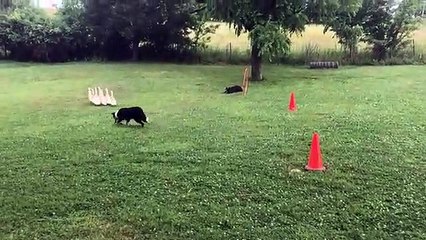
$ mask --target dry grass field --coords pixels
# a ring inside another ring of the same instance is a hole
[[[307,45],[315,45],[323,50],[340,48],[340,47],[336,38],[333,38],[333,32],[329,32],[323,33],[323,25],[310,25],[306,27],[306,31],[300,36],[292,35],[292,49],[296,51],[303,49]],[[220,48],[224,48],[229,47],[229,43],[231,43],[233,49],[239,49],[244,50],[249,47],[248,34],[243,34],[237,38],[233,29],[234,28],[229,28],[227,24],[221,23],[215,34],[212,35],[211,38],[210,46]],[[421,28],[415,32],[414,37],[415,43],[418,49],[426,50],[426,20]]]

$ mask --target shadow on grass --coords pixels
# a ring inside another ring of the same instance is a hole
[[[122,124],[112,124],[115,126],[119,128],[142,128],[140,129],[144,128],[146,127],[144,127],[139,124],[131,124],[129,123],[128,125],[124,124],[120,123]]]

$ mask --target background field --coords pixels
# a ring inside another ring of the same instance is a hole
[[[243,239],[325,239],[425,239],[426,191],[425,185],[426,125],[425,121],[426,89],[423,66],[342,68],[336,71],[311,71],[301,68],[265,66],[266,82],[251,84],[248,97],[220,95],[224,86],[241,82],[241,66],[197,66],[142,64],[75,64],[45,65],[0,63],[0,239]],[[111,114],[118,107],[95,107],[88,105],[87,92],[89,85],[112,88],[120,106],[141,105],[153,122],[144,128],[114,126]],[[291,173],[291,169],[302,169],[306,162],[313,130],[321,134],[323,157],[329,169],[324,173]],[[286,108],[290,91],[295,91],[299,112],[287,113]]]
[[[340,46],[337,39],[333,37],[334,33],[332,32],[323,33],[323,25],[308,25],[304,33],[300,36],[293,35],[292,39],[292,51],[301,51],[308,45],[313,45],[318,47],[323,50],[339,50]],[[210,35],[211,37],[211,41],[209,45],[214,48],[227,49],[230,42],[234,50],[245,50],[249,48],[248,34],[243,34],[237,38],[232,27],[231,30],[228,25],[224,23],[210,23],[213,24],[220,24],[220,25],[215,34]],[[413,37],[417,50],[422,52],[426,52],[426,20],[419,30],[414,33]],[[360,47],[365,47],[365,44],[360,44]]]

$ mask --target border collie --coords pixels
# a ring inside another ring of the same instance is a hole
[[[238,85],[236,85],[229,87],[225,87],[224,93],[226,94],[230,94],[239,92],[243,92],[243,91],[242,87]]]
[[[121,108],[115,112],[111,113],[114,119],[116,124],[121,123],[121,121],[126,120],[126,125],[128,125],[129,121],[132,119],[141,124],[143,128],[144,124],[145,123],[149,123],[149,119],[145,114],[141,107],[130,107],[128,108]]]

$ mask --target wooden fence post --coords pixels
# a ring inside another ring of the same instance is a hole
[[[249,80],[248,71],[249,71],[248,67],[246,67],[243,72],[243,81],[242,85],[243,91],[243,96],[247,95],[249,84]]]

